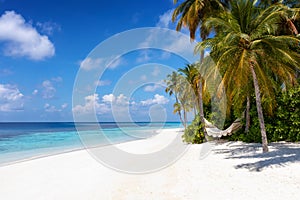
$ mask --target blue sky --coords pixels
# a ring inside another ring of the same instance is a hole
[[[127,121],[129,117],[121,118],[126,111],[134,121],[149,121],[151,117],[157,120],[178,121],[178,117],[172,113],[173,98],[165,94],[162,80],[171,71],[183,66],[187,61],[173,52],[191,53],[194,49],[186,47],[193,44],[180,39],[170,45],[170,51],[146,47],[118,55],[109,55],[113,62],[108,65],[104,63],[102,54],[91,58],[91,53],[95,47],[113,36],[120,35],[125,31],[146,27],[159,27],[174,30],[175,25],[170,22],[171,13],[174,6],[172,0],[158,0],[150,1],[132,0],[128,1],[118,0],[113,2],[98,0],[76,0],[72,1],[60,0],[45,1],[1,0],[0,5],[0,121],[73,121],[74,111],[81,121],[89,121],[89,113],[95,113],[99,121]],[[86,74],[85,80],[91,81],[80,86],[83,91],[72,103],[72,98],[78,90],[73,86],[79,73]],[[146,43],[152,47],[151,38],[159,39],[159,43],[163,43],[168,40],[168,35],[161,39],[159,35],[151,33],[152,35],[146,36],[142,42]],[[136,37],[132,37],[129,41],[114,44],[108,47],[113,50],[122,48],[126,43],[131,44]],[[137,88],[129,94],[123,93],[133,85]],[[103,74],[97,74],[101,67]]]

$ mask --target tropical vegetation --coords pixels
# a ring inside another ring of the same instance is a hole
[[[285,140],[296,141],[300,139],[299,123],[299,107],[287,108],[293,105],[298,105],[296,100],[290,99],[291,96],[299,100],[297,77],[300,69],[300,38],[299,31],[300,11],[298,2],[289,0],[283,1],[272,1],[234,0],[225,1],[185,0],[175,10],[173,16],[174,21],[179,17],[177,30],[181,29],[183,25],[189,28],[191,39],[194,39],[198,28],[202,41],[198,43],[195,52],[200,52],[200,63],[188,65],[174,73],[182,81],[174,80],[170,74],[167,79],[167,91],[170,95],[175,94],[176,100],[174,111],[180,115],[182,111],[185,117],[187,112],[194,110],[195,114],[195,121],[188,127],[186,117],[182,119],[186,129],[184,137],[184,141],[194,143],[203,142],[204,138],[195,140],[189,139],[191,135],[208,138],[205,131],[204,114],[205,107],[210,108],[211,101],[207,100],[203,102],[204,97],[215,98],[221,95],[207,95],[205,90],[208,77],[203,73],[205,66],[204,50],[210,50],[210,57],[216,65],[210,66],[210,71],[218,71],[221,75],[222,79],[219,84],[217,94],[225,92],[227,100],[227,122],[236,118],[244,118],[245,124],[244,132],[231,137],[231,139],[239,139],[248,138],[247,141],[251,141],[251,134],[254,141],[261,141],[263,145],[263,152],[268,152],[268,138],[270,141]],[[287,121],[286,116],[290,116],[291,121]],[[187,95],[192,93],[185,90],[193,91],[193,96]],[[267,122],[273,121],[272,126]],[[277,120],[270,120],[273,116]],[[256,138],[259,132],[260,137]],[[186,87],[187,83],[191,87]],[[289,127],[285,126],[287,122]],[[183,81],[185,85],[181,85]]]
[[[300,141],[300,94],[300,86],[296,86],[298,87],[291,88],[286,91],[279,91],[276,95],[276,107],[274,110],[274,115],[272,116],[266,115],[265,121],[266,125],[266,129],[268,134],[268,140],[271,142],[286,141],[293,142]],[[248,142],[261,142],[261,138],[259,132],[259,121],[257,116],[257,112],[253,104],[250,111],[251,121],[251,126],[248,134],[241,130],[235,134],[227,138],[227,139],[236,141],[237,140]]]

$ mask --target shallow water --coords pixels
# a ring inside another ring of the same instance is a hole
[[[151,137],[157,133],[157,130],[167,128],[180,128],[180,123],[175,122],[159,123],[148,123],[144,122],[132,123],[117,123],[113,122],[109,123],[82,123],[64,122],[52,123],[0,123],[0,165],[6,164],[35,157],[40,157],[84,148],[87,143],[91,146],[101,146],[118,143]]]

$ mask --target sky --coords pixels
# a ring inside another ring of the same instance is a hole
[[[25,0],[0,0],[0,122],[23,121],[41,122],[68,121],[91,121],[95,118],[99,121],[179,121],[178,116],[173,114],[174,98],[165,93],[165,85],[163,81],[168,74],[195,59],[192,47],[194,43],[189,42],[186,29],[179,33],[175,33],[175,24],[171,22],[171,16],[174,6],[172,0],[158,0],[150,1],[132,0],[128,1],[118,0],[113,2],[101,0],[53,0],[49,1]]]

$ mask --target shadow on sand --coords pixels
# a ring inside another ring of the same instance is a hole
[[[255,171],[259,172],[266,168],[280,167],[284,167],[289,163],[293,163],[300,162],[300,144],[286,143],[273,143],[269,144],[270,152],[266,153],[262,153],[261,144],[252,143],[252,144],[229,142],[227,143],[228,149],[215,149],[214,152],[218,154],[226,154],[226,159],[243,159],[245,162],[245,159],[251,159],[252,162],[243,163],[235,166],[236,169],[247,169],[250,171]],[[254,158],[254,163],[253,161]]]

